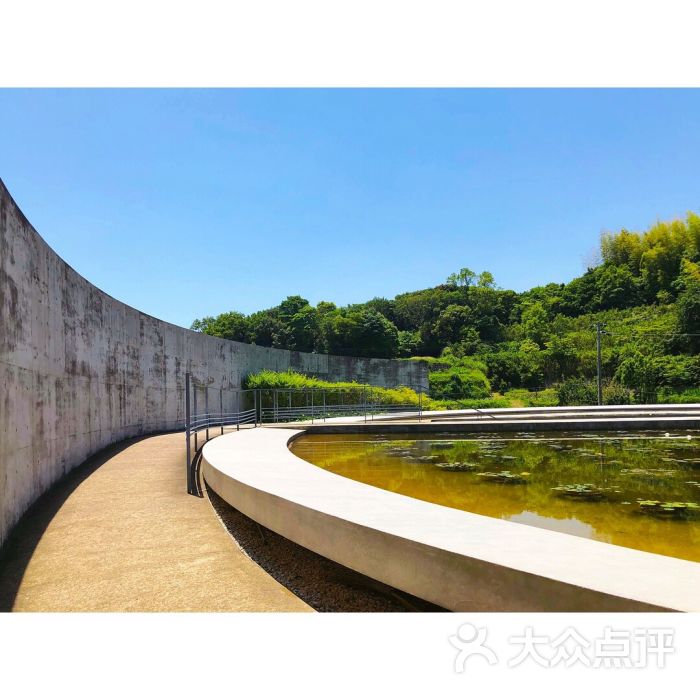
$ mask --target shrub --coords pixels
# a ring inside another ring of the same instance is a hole
[[[367,399],[370,392],[372,400],[381,405],[397,404],[419,405],[420,399],[416,391],[408,387],[387,388],[363,385],[356,382],[332,382],[305,375],[290,369],[286,371],[279,372],[264,370],[247,376],[244,382],[245,389],[282,390],[288,389],[299,392],[298,397],[293,394],[290,399],[293,405],[305,405],[306,397],[302,392],[305,390],[313,394],[314,401],[320,403],[322,399],[321,392],[342,394],[342,402],[348,404],[361,403]]]
[[[440,400],[430,399],[424,401],[423,406],[424,410],[440,410],[473,409],[506,408],[510,407],[510,401],[505,398],[489,398],[485,399]]]
[[[481,399],[488,398],[491,393],[490,383],[482,371],[475,368],[470,369],[458,367],[454,367],[447,370],[430,373],[430,395],[436,399]]]
[[[594,383],[580,378],[573,378],[563,382],[558,386],[557,391],[559,405],[563,406],[584,405],[593,405],[597,403],[597,390]]]
[[[578,378],[567,380],[558,386],[557,391],[560,406],[583,405],[597,405],[597,385],[595,381]],[[634,403],[633,398],[633,392],[616,381],[605,381],[602,388],[603,405],[625,405]]]
[[[674,392],[667,389],[662,391],[658,396],[658,402],[661,403],[675,404],[692,403],[700,403],[700,388],[693,388],[678,392]]]
[[[603,384],[602,392],[603,396],[603,403],[606,405],[626,405],[634,403],[633,398],[633,394],[631,390],[614,381],[610,381]]]
[[[427,362],[429,369],[430,396],[438,400],[479,399],[488,398],[491,394],[491,386],[486,374],[486,365],[481,361],[469,356],[459,357],[447,351],[439,358],[429,357],[412,357],[411,360],[419,360]]]
[[[539,391],[530,391],[526,389],[513,389],[506,392],[504,396],[508,401],[510,406],[519,407],[549,407],[559,405],[559,399],[557,389],[553,388],[550,388]]]

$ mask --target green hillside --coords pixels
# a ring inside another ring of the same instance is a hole
[[[598,264],[568,283],[539,286],[522,293],[497,287],[492,275],[485,271],[478,275],[466,268],[450,275],[443,285],[343,307],[325,301],[313,306],[300,296],[291,296],[275,307],[248,315],[232,311],[194,321],[192,329],[228,339],[302,351],[385,358],[430,358],[437,365],[431,373],[431,395],[435,400],[490,400],[511,396],[511,403],[555,402],[580,403],[595,400],[596,352],[596,324],[603,323],[602,360],[606,402],[700,400],[700,217],[691,213],[685,219],[657,223],[641,234],[625,230],[601,236]]]

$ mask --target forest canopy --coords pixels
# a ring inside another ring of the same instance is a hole
[[[475,272],[466,267],[449,275],[443,285],[401,294],[392,299],[380,298],[341,307],[325,300],[314,306],[301,296],[289,296],[277,306],[247,315],[234,311],[195,320],[191,329],[232,340],[300,351],[383,358],[438,357],[453,369],[434,378],[444,397],[463,391],[463,398],[478,398],[492,391],[549,386],[574,379],[590,379],[595,373],[595,323],[605,323],[603,359],[605,378],[637,392],[679,389],[700,384],[700,231],[700,216],[690,212],[685,219],[657,223],[642,233],[625,230],[600,236],[599,263],[566,284],[551,283],[520,293],[498,287],[490,271]]]

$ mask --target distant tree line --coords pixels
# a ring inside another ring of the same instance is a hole
[[[392,299],[379,298],[343,307],[324,301],[314,306],[301,296],[290,296],[276,307],[246,315],[233,311],[194,321],[192,329],[220,337],[277,348],[365,357],[406,358],[417,356],[439,357],[456,372],[459,367],[463,380],[439,377],[443,387],[470,384],[473,399],[486,392],[484,383],[473,379],[482,369],[491,389],[535,388],[572,379],[589,379],[595,374],[595,322],[605,323],[604,366],[606,377],[634,390],[699,386],[700,382],[700,217],[691,213],[684,219],[657,223],[642,234],[623,230],[601,236],[599,263],[566,284],[551,283],[519,293],[497,287],[492,274],[486,270],[478,274],[466,267],[450,275],[443,285],[398,295]]]

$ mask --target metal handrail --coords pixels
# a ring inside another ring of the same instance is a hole
[[[258,421],[257,392],[253,390],[238,389],[226,390],[218,387],[218,410],[209,410],[210,393],[217,390],[209,384],[194,382],[188,371],[185,377],[185,431],[187,462],[187,477],[188,493],[198,495],[199,491],[196,482],[196,462],[200,453],[199,445],[200,435],[204,431],[204,443],[210,439],[210,431],[218,429],[223,436],[225,427],[230,426],[240,430],[241,425],[257,425]],[[235,400],[235,410],[228,407],[224,411],[224,392],[229,398],[232,393]],[[204,389],[204,411],[198,408],[197,389]],[[254,407],[249,407],[251,398]],[[191,457],[194,448],[194,461]],[[242,407],[242,403],[248,407]]]
[[[493,420],[497,420],[495,416],[494,415],[483,410],[475,407],[468,409],[474,411],[478,414],[483,416],[487,416]],[[416,385],[419,387],[426,390],[426,394],[428,392],[428,388],[425,387],[421,385]]]
[[[411,403],[384,403],[375,397],[374,393],[377,387],[359,384],[349,388],[311,388],[307,389],[281,388],[259,389],[260,422],[284,422],[296,420],[309,419],[313,422],[317,418],[364,415],[366,420],[373,420],[377,413],[417,412],[419,421],[422,417],[423,387],[408,387],[414,389],[418,388],[418,405]]]
[[[419,422],[423,413],[423,395],[428,389],[421,385],[411,387],[418,393],[418,405],[411,403],[384,404],[376,396],[374,386],[359,384],[350,388],[276,389],[217,389],[208,384],[194,381],[190,373],[186,373],[185,392],[185,428],[187,452],[187,470],[188,492],[197,494],[195,468],[194,463],[200,453],[200,436],[202,432],[205,444],[210,438],[210,431],[218,429],[222,435],[226,426],[235,426],[238,431],[242,425],[258,425],[264,422],[314,421],[343,416],[364,416],[365,421],[374,420],[376,416],[389,413],[417,412]],[[218,390],[218,410],[209,410],[210,395]],[[229,402],[232,393],[236,409],[224,408],[224,392]],[[204,389],[204,406],[198,406],[198,394]],[[192,447],[195,457],[192,461]]]

